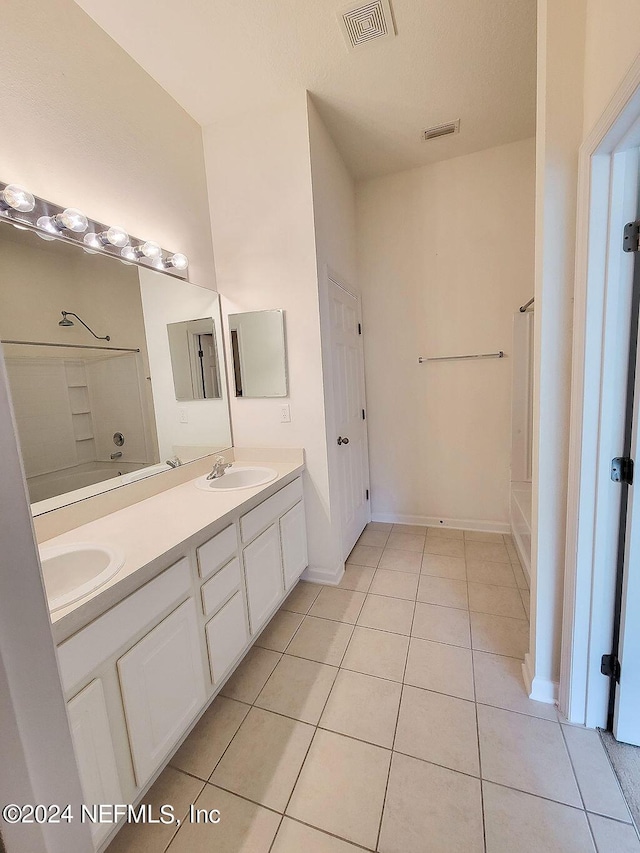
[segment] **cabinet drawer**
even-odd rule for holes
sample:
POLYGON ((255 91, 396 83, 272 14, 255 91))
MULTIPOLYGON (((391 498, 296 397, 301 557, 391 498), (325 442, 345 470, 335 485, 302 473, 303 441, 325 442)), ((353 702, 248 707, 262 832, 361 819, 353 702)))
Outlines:
POLYGON ((191 572, 188 560, 184 558, 164 572, 59 646, 57 652, 63 690, 68 691, 86 677, 147 625, 152 622, 172 605, 191 592, 191 572))
POLYGON ((294 504, 301 500, 303 492, 301 477, 297 479, 266 500, 253 510, 242 517, 240 522, 241 528, 242 541, 247 542, 272 523, 294 504))
POLYGON ((227 600, 232 593, 240 587, 241 578, 240 561, 235 557, 231 562, 219 571, 209 580, 202 586, 202 595, 203 611, 205 615, 211 615, 227 600))
POLYGON ((208 578, 233 557, 237 555, 237 538, 235 525, 232 524, 199 547, 197 549, 197 559, 200 576, 204 579, 208 578))
POLYGON ((206 699, 205 678, 199 638, 199 630, 194 599, 188 599, 117 661, 117 665, 137 786, 143 786, 162 763, 204 704, 206 699))
POLYGON ((238 591, 227 604, 210 620, 205 629, 211 670, 211 677, 214 684, 219 683, 235 660, 242 652, 249 641, 242 594, 238 591))

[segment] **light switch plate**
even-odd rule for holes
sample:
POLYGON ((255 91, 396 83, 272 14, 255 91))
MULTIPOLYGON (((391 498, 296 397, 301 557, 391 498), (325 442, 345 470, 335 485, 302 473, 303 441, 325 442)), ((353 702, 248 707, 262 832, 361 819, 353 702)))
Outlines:
POLYGON ((281 404, 281 423, 291 423, 291 418, 290 405, 288 404, 281 404))
POLYGON ((179 414, 179 422, 184 424, 188 423, 188 410, 185 408, 179 408, 178 412, 179 414))

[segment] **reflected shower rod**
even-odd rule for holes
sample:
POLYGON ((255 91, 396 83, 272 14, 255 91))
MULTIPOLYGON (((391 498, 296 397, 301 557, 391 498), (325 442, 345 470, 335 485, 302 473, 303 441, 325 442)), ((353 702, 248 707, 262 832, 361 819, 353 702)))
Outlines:
POLYGON ((478 360, 485 359, 504 358, 505 354, 502 350, 494 353, 460 355, 456 356, 432 357, 418 357, 418 363, 421 364, 426 362, 460 360, 467 360, 471 359, 478 360))
POLYGON ((107 346, 95 345, 85 345, 45 342, 36 341, 6 340, 2 339, 0 343, 4 344, 37 346, 96 350, 102 350, 116 352, 121 352, 140 353, 140 348, 128 348, 107 346))

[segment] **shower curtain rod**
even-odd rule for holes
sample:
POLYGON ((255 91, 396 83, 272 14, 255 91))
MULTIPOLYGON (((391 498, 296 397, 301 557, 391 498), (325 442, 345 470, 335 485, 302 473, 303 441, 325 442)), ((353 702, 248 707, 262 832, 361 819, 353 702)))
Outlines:
POLYGON ((533 297, 527 302, 519 308, 520 313, 524 313, 527 311, 528 307, 532 305, 534 303, 535 297, 533 297))
POLYGON ((504 358, 505 356, 503 350, 495 353, 476 354, 440 357, 418 357, 418 363, 421 364, 426 362, 441 361, 476 359, 483 359, 504 358))
POLYGON ((140 349, 93 345, 84 345, 44 342, 32 341, 10 340, 1 340, 0 343, 5 344, 36 346, 53 347, 70 348, 111 351, 122 352, 139 353, 140 349))

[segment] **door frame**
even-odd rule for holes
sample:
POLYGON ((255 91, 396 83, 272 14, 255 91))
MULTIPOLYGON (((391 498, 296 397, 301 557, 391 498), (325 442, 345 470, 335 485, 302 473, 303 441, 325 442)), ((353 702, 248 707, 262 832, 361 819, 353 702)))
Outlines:
POLYGON ((640 144, 640 55, 622 82, 608 106, 580 148, 578 184, 569 460, 565 570, 559 708, 569 721, 591 727, 606 727, 610 679, 600 674, 600 657, 610 651, 614 617, 614 599, 621 492, 610 480, 610 461, 621 452, 624 431, 633 255, 621 253, 623 224, 637 218, 638 148, 640 144))
MULTIPOLYGON (((362 325, 362 308, 360 292, 346 283, 344 278, 327 264, 319 280, 320 312, 324 386, 326 436, 328 457, 329 483, 331 498, 331 524, 340 530, 338 553, 342 552, 342 524, 341 497, 336 475, 339 460, 335 438, 337 428, 335 412, 335 401, 333 383, 333 361, 329 312, 329 287, 331 282, 356 300, 357 306, 358 322, 362 325)), ((368 434, 368 429, 365 418, 365 451, 367 475, 367 486, 371 497, 368 434)), ((364 361, 364 331, 362 341, 361 379, 362 383, 363 405, 367 412, 364 361)), ((371 503, 369 498, 367 520, 371 521, 371 503)), ((344 565, 344 560, 340 556, 340 562, 344 565)))

